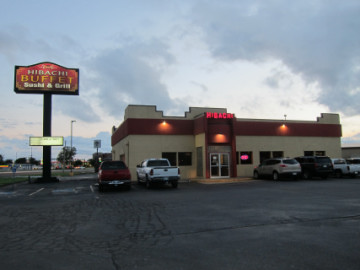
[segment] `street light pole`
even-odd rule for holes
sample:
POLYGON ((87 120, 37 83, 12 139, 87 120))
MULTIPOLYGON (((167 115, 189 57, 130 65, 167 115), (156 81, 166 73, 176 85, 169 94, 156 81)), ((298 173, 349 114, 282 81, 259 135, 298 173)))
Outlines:
POLYGON ((72 175, 72 155, 71 155, 73 147, 72 143, 73 129, 73 123, 77 121, 75 120, 71 120, 71 144, 70 148, 71 146, 70 151, 71 158, 70 161, 70 172, 72 175))

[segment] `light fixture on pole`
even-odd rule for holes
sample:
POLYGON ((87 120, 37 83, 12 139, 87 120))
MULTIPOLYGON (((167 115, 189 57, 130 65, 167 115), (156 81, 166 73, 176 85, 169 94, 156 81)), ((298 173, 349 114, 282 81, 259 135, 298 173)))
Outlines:
POLYGON ((285 113, 284 115, 284 122, 282 126, 283 128, 286 127, 286 119, 287 115, 285 113))
POLYGON ((73 148, 72 140, 73 132, 73 123, 77 121, 75 120, 71 120, 71 138, 70 153, 70 171, 72 175, 72 155, 71 155, 73 148))

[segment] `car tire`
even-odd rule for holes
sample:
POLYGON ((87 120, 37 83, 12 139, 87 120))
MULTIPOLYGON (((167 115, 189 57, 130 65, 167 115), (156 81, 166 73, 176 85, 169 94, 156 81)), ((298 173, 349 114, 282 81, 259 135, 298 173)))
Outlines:
POLYGON ((100 192, 104 192, 104 186, 101 184, 100 183, 98 187, 99 191, 100 192))
POLYGON ((256 171, 254 171, 253 176, 254 179, 259 179, 259 173, 256 171))
POLYGON ((336 170, 335 173, 335 177, 338 178, 342 178, 343 176, 342 171, 340 170, 336 170))
POLYGON ((303 178, 306 180, 310 180, 312 177, 310 172, 308 171, 304 171, 303 174, 303 178))
POLYGON ((272 177, 274 181, 278 181, 279 180, 279 176, 278 172, 274 171, 276 172, 273 172, 273 177, 272 177))
POLYGON ((149 179, 146 179, 146 188, 149 189, 150 189, 152 185, 151 186, 151 181, 150 183, 149 179))
POLYGON ((175 181, 171 183, 171 184, 173 188, 177 188, 178 186, 178 181, 175 181))

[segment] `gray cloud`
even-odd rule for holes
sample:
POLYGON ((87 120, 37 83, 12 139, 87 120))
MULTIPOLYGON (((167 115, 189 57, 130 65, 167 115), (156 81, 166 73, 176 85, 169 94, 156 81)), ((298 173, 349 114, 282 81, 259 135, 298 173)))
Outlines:
POLYGON ((240 60, 255 61, 260 62, 275 59, 280 60, 295 73, 300 75, 308 82, 318 82, 323 92, 318 101, 328 106, 335 111, 341 111, 348 114, 360 112, 360 107, 357 103, 360 97, 359 89, 360 83, 360 37, 359 33, 360 25, 360 3, 356 1, 299 1, 290 3, 284 0, 275 0, 266 2, 242 1, 233 1, 230 5, 226 2, 211 2, 205 5, 196 5, 193 11, 194 23, 203 30, 213 56, 227 61, 240 60))
POLYGON ((129 104, 146 104, 157 105, 159 109, 174 112, 178 112, 183 111, 184 104, 180 100, 175 100, 170 97, 166 87, 161 81, 162 70, 174 62, 173 56, 167 52, 167 48, 165 44, 155 40, 148 43, 135 44, 105 51, 92 59, 86 65, 91 68, 92 72, 97 75, 91 80, 91 84, 99 90, 97 97, 100 106, 108 113, 116 117, 122 115, 124 108, 129 104))

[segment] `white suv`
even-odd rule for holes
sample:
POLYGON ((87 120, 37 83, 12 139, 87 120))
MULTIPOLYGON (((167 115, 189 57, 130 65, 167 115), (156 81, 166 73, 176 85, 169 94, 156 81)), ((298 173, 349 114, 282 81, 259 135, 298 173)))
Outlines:
POLYGON ((292 178, 298 179, 301 174, 301 167, 300 163, 296 160, 291 158, 274 158, 268 159, 263 161, 259 166, 255 167, 253 174, 253 178, 257 179, 261 177, 270 177, 274 180, 278 180, 281 178, 291 177, 292 178))

